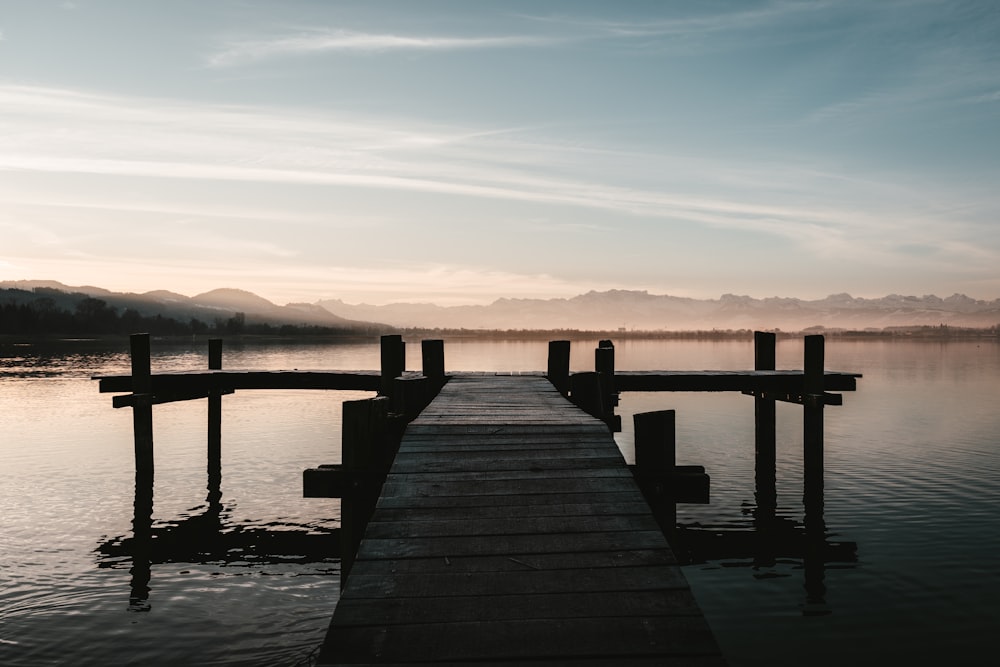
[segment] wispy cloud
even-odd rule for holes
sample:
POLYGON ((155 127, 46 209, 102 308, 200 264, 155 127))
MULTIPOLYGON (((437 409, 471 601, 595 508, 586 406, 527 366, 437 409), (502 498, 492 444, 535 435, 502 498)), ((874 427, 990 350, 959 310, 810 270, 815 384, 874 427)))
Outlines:
MULTIPOLYGON (((613 214, 618 227, 638 217, 666 223, 755 233, 788 240, 815 253, 848 252, 852 255, 887 253, 901 233, 919 243, 935 243, 942 225, 960 231, 963 218, 926 203, 918 190, 843 179, 795 166, 748 165, 743 184, 733 164, 697 163, 687 157, 620 153, 565 146, 474 128, 436 126, 411 122, 320 116, 298 111, 225 106, 214 107, 15 86, 0 86, 0 132, 6 149, 0 154, 0 169, 215 182, 255 182, 281 185, 334 186, 560 206, 613 214), (634 184, 656 174, 682 173, 697 186, 634 184), (761 168, 768 172, 774 187, 761 183, 761 168)), ((995 198, 984 204, 987 210, 997 210, 995 198)), ((601 233, 601 226, 591 226, 592 233, 601 233)))
POLYGON ((271 37, 229 41, 206 59, 209 67, 229 67, 277 57, 325 53, 346 53, 369 54, 397 51, 443 51, 497 49, 506 49, 530 46, 546 46, 555 42, 557 38, 521 35, 460 37, 452 36, 414 36, 383 33, 371 33, 337 29, 313 29, 271 37))

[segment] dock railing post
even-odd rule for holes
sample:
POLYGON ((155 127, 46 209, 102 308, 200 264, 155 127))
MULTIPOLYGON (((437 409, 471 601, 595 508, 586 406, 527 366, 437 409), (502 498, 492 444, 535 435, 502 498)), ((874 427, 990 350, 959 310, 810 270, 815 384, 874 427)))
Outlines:
POLYGON ((670 483, 675 471, 676 459, 675 410, 663 410, 658 411, 634 414, 635 475, 641 489, 663 531, 667 533, 676 530, 676 501, 670 483))
POLYGON ((824 482, 824 445, 823 441, 824 421, 824 384, 825 340, 822 335, 805 336, 804 357, 803 404, 803 433, 804 489, 807 501, 812 495, 822 497, 824 482))
MULTIPOLYGON (((221 500, 221 391, 213 381, 208 395, 207 456, 208 490, 207 502, 211 508, 217 508, 221 500)), ((222 339, 209 339, 208 344, 208 370, 222 370, 222 339)))
POLYGON ((806 600, 803 610, 803 615, 825 615, 829 613, 825 598, 825 569, 824 550, 826 535, 824 515, 824 466, 825 340, 822 335, 805 336, 804 356, 803 413, 804 504, 805 512, 804 524, 806 535, 805 553, 803 557, 806 600))
POLYGON ((342 431, 342 465, 348 480, 348 487, 341 500, 341 588, 345 585, 367 523, 377 503, 385 473, 391 463, 394 454, 392 436, 387 431, 389 397, 373 398, 343 402, 342 431))
POLYGON ((424 376, 428 378, 436 391, 444 384, 445 378, 445 370, 444 341, 439 339, 421 340, 422 364, 422 372, 424 376))
MULTIPOLYGON (((758 513, 773 516, 776 508, 776 401, 766 396, 766 392, 758 391, 755 395, 754 403, 755 417, 755 476, 758 513)), ((758 371, 772 371, 776 369, 776 333, 756 331, 754 335, 754 369, 758 371)))
POLYGON ((605 421, 605 415, 603 399, 602 382, 600 374, 596 372, 578 372, 571 375, 569 379, 570 389, 570 400, 577 406, 592 416, 605 421))
POLYGON ((564 397, 569 395, 570 341, 566 340, 548 341, 547 378, 564 397))
POLYGON ((615 378, 615 349, 612 340, 601 340, 595 351, 595 371, 599 374, 602 396, 603 412, 612 432, 621 432, 621 422, 620 417, 614 414, 615 407, 619 404, 615 378))
POLYGON ((381 362, 381 371, 380 394, 391 397, 394 390, 394 380, 402 375, 405 369, 405 350, 401 335, 390 334, 381 336, 380 340, 381 362))
POLYGON ((153 441, 151 360, 150 337, 148 332, 130 335, 130 344, 132 391, 134 396, 133 409, 133 424, 136 473, 138 486, 141 475, 148 478, 151 485, 154 470, 153 441))

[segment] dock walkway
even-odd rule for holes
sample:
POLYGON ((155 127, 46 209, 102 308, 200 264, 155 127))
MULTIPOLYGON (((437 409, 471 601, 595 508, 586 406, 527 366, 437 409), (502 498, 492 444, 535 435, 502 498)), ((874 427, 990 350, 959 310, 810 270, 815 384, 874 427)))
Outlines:
POLYGON ((605 425, 568 402, 543 376, 460 375, 452 378, 431 404, 407 427, 335 612, 318 660, 320 665, 361 664, 607 664, 724 665, 721 654, 666 541, 605 425))

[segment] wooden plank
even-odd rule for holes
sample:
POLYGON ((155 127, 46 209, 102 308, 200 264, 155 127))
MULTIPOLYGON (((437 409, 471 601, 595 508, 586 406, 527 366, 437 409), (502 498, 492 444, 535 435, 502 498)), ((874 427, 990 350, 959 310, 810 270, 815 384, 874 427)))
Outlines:
POLYGON ((723 664, 720 652, 657 523, 646 505, 606 425, 571 405, 543 377, 453 376, 436 400, 408 426, 372 517, 359 547, 319 657, 319 664, 424 663, 545 664, 723 664))

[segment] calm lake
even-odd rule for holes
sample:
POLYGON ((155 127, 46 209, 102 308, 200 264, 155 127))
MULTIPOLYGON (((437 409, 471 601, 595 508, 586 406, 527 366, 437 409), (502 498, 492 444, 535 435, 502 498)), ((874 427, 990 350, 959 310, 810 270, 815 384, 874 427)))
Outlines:
MULTIPOLYGON (((357 392, 246 391, 223 397, 221 502, 207 502, 206 400, 154 407, 155 476, 152 530, 162 538, 146 559, 131 550, 135 496, 131 410, 112 408, 110 394, 100 394, 92 375, 128 372, 127 343, 67 342, 0 347, 0 665, 309 665, 330 619, 339 591, 339 560, 328 555, 339 520, 339 500, 302 498, 302 469, 340 461, 340 403, 371 395, 357 392), (172 536, 201 536, 194 550, 172 536)), ((964 664, 994 652, 1000 613, 1000 349, 996 342, 830 341, 826 344, 827 369, 862 373, 857 392, 844 393, 844 405, 825 409, 825 535, 819 555, 802 548, 802 408, 777 405, 777 521, 784 537, 773 541, 755 530, 753 399, 739 394, 624 394, 619 409, 625 430, 615 436, 626 459, 632 459, 631 414, 670 407, 677 410, 678 463, 703 464, 711 476, 711 504, 678 506, 678 521, 689 536, 682 549, 696 560, 683 569, 730 665, 964 664)), ((225 343, 225 369, 377 369, 378 343, 350 345, 225 343)), ((752 342, 623 341, 616 344, 617 367, 624 370, 748 369, 754 364, 752 342)), ((545 341, 447 341, 447 370, 545 370, 547 348, 545 341)), ((153 341, 153 371, 205 369, 206 345, 153 341)), ((777 368, 802 368, 801 340, 778 340, 777 368)), ((592 370, 594 341, 573 342, 572 370, 592 370)))

